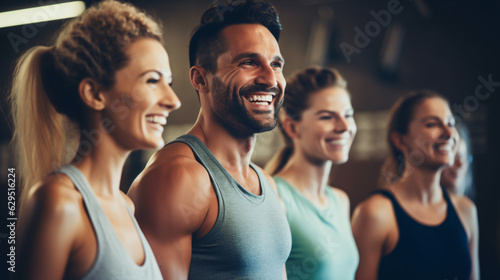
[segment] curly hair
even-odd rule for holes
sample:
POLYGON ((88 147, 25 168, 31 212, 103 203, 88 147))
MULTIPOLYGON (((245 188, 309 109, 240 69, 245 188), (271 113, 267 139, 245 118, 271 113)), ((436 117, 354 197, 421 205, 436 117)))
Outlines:
POLYGON ((41 67, 48 68, 53 71, 42 71, 42 77, 43 85, 52 103, 57 111, 66 115, 81 125, 84 125, 84 105, 77 93, 79 82, 85 78, 92 78, 104 89, 108 89, 114 85, 114 78, 116 71, 124 67, 128 62, 128 58, 125 52, 125 47, 138 38, 147 37, 162 41, 162 34, 160 26, 152 19, 129 4, 107 0, 89 8, 78 18, 70 22, 59 35, 57 40, 50 54, 43 57, 41 67))

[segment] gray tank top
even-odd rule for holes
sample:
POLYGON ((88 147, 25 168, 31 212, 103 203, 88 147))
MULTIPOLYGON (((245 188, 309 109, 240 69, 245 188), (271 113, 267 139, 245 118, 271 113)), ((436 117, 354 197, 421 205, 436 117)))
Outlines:
POLYGON ((99 279, 106 280, 136 280, 163 279, 154 255, 147 241, 139 227, 133 215, 130 211, 124 200, 124 202, 137 230, 145 252, 145 261, 141 266, 137 265, 126 250, 121 243, 110 222, 101 207, 95 195, 83 174, 74 166, 69 165, 64 165, 54 173, 62 173, 66 175, 70 178, 81 195, 96 236, 98 249, 96 258, 91 268, 82 279, 84 280, 95 280, 99 279))
POLYGON ((188 279, 214 279, 219 280, 250 279, 263 279, 268 280, 283 279, 282 271, 291 249, 291 234, 285 214, 277 195, 259 169, 250 163, 250 167, 256 171, 260 182, 261 195, 257 196, 244 189, 225 169, 199 138, 188 134, 177 138, 174 142, 181 142, 187 144, 192 150, 198 162, 204 166, 210 176, 212 184, 218 200, 218 217, 211 231, 203 237, 192 241, 192 255, 188 279))

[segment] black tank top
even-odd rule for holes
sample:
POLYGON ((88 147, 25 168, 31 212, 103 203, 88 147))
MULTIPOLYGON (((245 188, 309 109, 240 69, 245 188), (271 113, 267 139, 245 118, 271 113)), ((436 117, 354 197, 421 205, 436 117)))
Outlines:
POLYGON ((468 241, 466 233, 446 191, 443 190, 443 195, 446 201, 447 207, 446 219, 441 224, 434 226, 424 225, 416 221, 407 214, 397 201, 392 193, 386 190, 379 190, 375 192, 389 198, 393 205, 399 231, 399 239, 394 249, 387 255, 381 258, 378 274, 378 280, 413 280, 433 280, 468 280, 471 272, 471 259, 468 246, 468 241))

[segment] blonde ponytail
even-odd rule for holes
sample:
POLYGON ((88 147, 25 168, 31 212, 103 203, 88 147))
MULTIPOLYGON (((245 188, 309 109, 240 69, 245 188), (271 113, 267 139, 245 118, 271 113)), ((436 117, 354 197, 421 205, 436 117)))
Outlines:
POLYGON ((268 173, 273 176, 281 170, 286 164, 290 158, 293 153, 293 147, 288 145, 284 147, 271 158, 265 166, 264 170, 268 173))
POLYGON ((137 38, 146 37, 162 42, 162 32, 160 26, 151 18, 130 4, 113 1, 103 1, 86 10, 82 15, 69 22, 59 34, 53 47, 34 47, 24 54, 19 60, 15 70, 11 96, 13 118, 15 127, 13 141, 18 153, 18 167, 21 177, 21 201, 25 198, 34 184, 62 165, 70 161, 75 154, 79 138, 79 131, 75 128, 84 128, 88 125, 87 108, 78 94, 79 83, 86 78, 91 78, 104 88, 110 88, 114 85, 115 72, 127 65, 129 58, 125 52, 126 48, 137 38))
POLYGON ((59 167, 63 158, 65 139, 63 116, 54 109, 43 87, 41 75, 42 68, 41 63, 42 56, 47 55, 51 51, 49 47, 38 46, 27 51, 19 60, 15 69, 11 95, 14 130, 13 141, 18 154, 18 167, 21 177, 21 201, 27 196, 30 187, 43 178, 50 172, 59 167))

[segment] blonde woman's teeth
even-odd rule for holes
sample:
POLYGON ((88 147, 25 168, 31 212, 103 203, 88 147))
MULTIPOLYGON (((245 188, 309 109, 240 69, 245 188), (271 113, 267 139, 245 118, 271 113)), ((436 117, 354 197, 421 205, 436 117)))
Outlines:
POLYGON ((156 116, 147 116, 146 119, 149 122, 157 124, 164 125, 168 122, 167 121, 166 117, 162 116, 154 115, 156 116))

